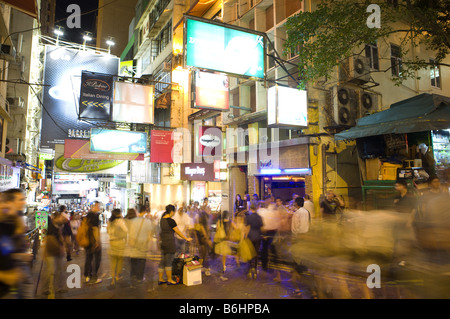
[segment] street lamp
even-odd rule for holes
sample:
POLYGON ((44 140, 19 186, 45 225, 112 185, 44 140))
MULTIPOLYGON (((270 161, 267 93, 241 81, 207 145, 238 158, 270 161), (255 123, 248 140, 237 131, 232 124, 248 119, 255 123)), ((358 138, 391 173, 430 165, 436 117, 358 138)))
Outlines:
POLYGON ((85 49, 86 42, 92 41, 92 37, 89 35, 92 33, 88 32, 85 32, 84 36, 83 34, 83 49, 85 49))
POLYGON ((59 29, 55 29, 54 32, 55 33, 57 37, 56 38, 56 45, 58 46, 59 41, 59 37, 62 36, 63 36, 64 32, 63 34, 62 27, 58 26, 56 27, 59 29))
POLYGON ((114 40, 113 42, 113 37, 109 37, 107 41, 106 42, 107 46, 108 44, 108 54, 110 54, 110 50, 111 46, 114 46, 115 44, 114 40))

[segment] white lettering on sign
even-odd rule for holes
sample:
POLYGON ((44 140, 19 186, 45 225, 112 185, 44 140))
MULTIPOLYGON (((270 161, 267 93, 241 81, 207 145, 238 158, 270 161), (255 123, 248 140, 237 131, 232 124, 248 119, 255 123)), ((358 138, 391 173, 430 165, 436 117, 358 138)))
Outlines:
POLYGON ((201 168, 197 166, 196 168, 185 167, 185 173, 186 175, 190 175, 192 177, 194 175, 200 175, 204 176, 205 174, 205 168, 201 168))

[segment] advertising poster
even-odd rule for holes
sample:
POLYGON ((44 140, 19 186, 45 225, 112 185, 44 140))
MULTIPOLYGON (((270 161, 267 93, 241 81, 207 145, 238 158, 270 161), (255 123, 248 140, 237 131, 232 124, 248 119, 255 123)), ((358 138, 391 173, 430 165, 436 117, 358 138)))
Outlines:
POLYGON ((192 88, 194 95, 192 107, 194 108, 207 109, 211 109, 223 111, 229 111, 229 84, 227 75, 196 71, 193 75, 192 88))
POLYGON ((113 75, 105 75, 97 73, 85 71, 82 71, 81 82, 81 87, 79 107, 79 117, 82 119, 89 119, 110 121, 111 116, 111 107, 113 91, 113 75))
POLYGON ((43 103, 45 108, 42 112, 42 123, 40 147, 44 149, 49 148, 54 149, 56 144, 63 144, 65 139, 70 138, 69 133, 77 132, 77 136, 89 137, 89 131, 92 125, 86 122, 80 121, 78 117, 81 86, 81 79, 82 71, 86 71, 97 72, 105 74, 117 75, 119 67, 119 58, 106 54, 100 54, 90 50, 83 51, 50 45, 46 45, 45 49, 43 82, 45 85, 43 88, 43 103))
POLYGON ((35 224, 36 228, 40 229, 41 231, 45 230, 46 231, 48 227, 48 212, 46 211, 36 211, 35 214, 35 224))
POLYGON ((151 133, 151 143, 150 158, 150 162, 155 163, 173 163, 172 155, 172 151, 174 146, 174 142, 172 137, 173 133, 172 131, 152 130, 151 133))
POLYGON ((128 170, 128 161, 116 160, 94 160, 76 159, 64 158, 64 145, 57 144, 55 147, 55 157, 54 172, 59 173, 96 173, 121 175, 126 175, 128 170))
POLYGON ((125 154, 103 153, 96 153, 90 152, 90 140, 66 139, 64 146, 64 158, 81 159, 87 159, 110 160, 121 160, 140 161, 144 161, 144 154, 132 153, 125 154))
POLYGON ((264 62, 265 58, 264 51, 264 39, 262 34, 246 32, 233 28, 226 27, 217 24, 195 20, 190 18, 186 20, 186 38, 185 42, 186 54, 186 65, 188 66, 206 69, 213 71, 223 72, 240 76, 251 77, 264 78, 264 62))

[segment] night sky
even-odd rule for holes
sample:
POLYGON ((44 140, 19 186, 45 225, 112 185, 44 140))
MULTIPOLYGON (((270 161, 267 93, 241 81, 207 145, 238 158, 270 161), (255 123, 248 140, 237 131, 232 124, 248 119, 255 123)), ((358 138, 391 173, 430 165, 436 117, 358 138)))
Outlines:
POLYGON ((86 44, 95 46, 96 24, 97 11, 84 15, 82 13, 88 12, 92 10, 98 9, 98 0, 56 0, 55 21, 55 27, 59 26, 63 27, 64 35, 63 37, 60 37, 61 40, 71 42, 83 44, 82 34, 86 31, 91 32, 93 40, 89 43, 86 44), (75 28, 69 29, 67 25, 67 19, 71 15, 73 11, 67 12, 67 9, 70 4, 76 4, 80 6, 81 12, 81 29, 75 28))

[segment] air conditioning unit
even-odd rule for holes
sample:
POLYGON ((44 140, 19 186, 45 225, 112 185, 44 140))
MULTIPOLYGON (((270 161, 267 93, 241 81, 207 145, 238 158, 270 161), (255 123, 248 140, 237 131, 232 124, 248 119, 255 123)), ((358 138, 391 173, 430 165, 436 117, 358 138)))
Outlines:
POLYGON ((16 107, 23 108, 24 106, 24 99, 21 97, 9 97, 8 96, 7 101, 10 107, 16 107))
POLYGON ((0 47, 0 59, 3 59, 12 62, 14 62, 16 57, 16 51, 14 47, 14 46, 3 44, 1 44, 0 47))
POLYGON ((358 116, 358 101, 357 92, 353 89, 348 88, 346 87, 336 86, 332 88, 332 97, 333 113, 334 119, 337 125, 350 126, 356 125, 356 120, 358 116))
POLYGON ((19 138, 7 138, 6 141, 5 153, 14 154, 21 154, 23 153, 22 150, 23 143, 21 139, 19 138))
POLYGON ((339 73, 339 77, 341 82, 349 82, 357 84, 362 84, 366 83, 370 81, 370 61, 368 57, 363 56, 359 55, 356 55, 349 58, 341 64, 339 73))
POLYGON ((376 94, 364 91, 360 91, 359 94, 359 117, 363 117, 371 114, 378 111, 379 109, 378 99, 378 95, 376 94))

